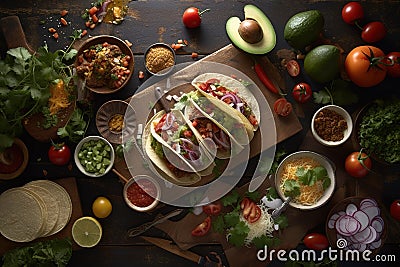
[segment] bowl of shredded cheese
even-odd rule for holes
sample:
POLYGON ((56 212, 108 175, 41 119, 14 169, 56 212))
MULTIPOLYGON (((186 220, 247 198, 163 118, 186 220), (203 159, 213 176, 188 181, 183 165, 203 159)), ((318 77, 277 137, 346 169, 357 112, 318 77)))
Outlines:
POLYGON ((121 144, 125 141, 129 139, 134 133, 136 128, 136 118, 134 110, 130 104, 125 101, 119 100, 111 100, 104 103, 98 110, 96 116, 96 126, 101 136, 108 140, 110 142, 114 144, 121 144))
POLYGON ((332 161, 324 156, 315 152, 309 151, 298 151, 287 156, 279 165, 275 174, 275 186, 280 197, 285 200, 289 197, 293 198, 289 203, 290 206, 303 210, 312 210, 320 207, 326 203, 331 197, 335 188, 335 167, 332 161))

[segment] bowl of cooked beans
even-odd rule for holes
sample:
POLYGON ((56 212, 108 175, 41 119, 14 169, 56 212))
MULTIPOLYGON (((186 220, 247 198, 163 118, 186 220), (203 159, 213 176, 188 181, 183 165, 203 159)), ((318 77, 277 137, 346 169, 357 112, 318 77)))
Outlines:
POLYGON ((145 52, 144 57, 145 55, 145 67, 147 71, 151 74, 156 76, 160 76, 165 75, 171 72, 175 64, 176 60, 175 52, 170 45, 163 43, 156 43, 149 46, 145 52))
POLYGON ((299 151, 291 154, 284 158, 279 165, 275 174, 275 186, 279 196, 283 200, 291 198, 289 205, 295 208, 303 210, 312 210, 320 207, 326 203, 332 196, 335 188, 336 179, 335 172, 336 167, 332 161, 324 155, 310 151, 299 151))
POLYGON ((75 63, 75 66, 78 77, 84 82, 86 88, 96 93, 103 94, 109 94, 120 90, 128 83, 134 70, 134 56, 129 46, 123 41, 117 37, 106 35, 101 35, 87 39, 80 47, 78 51, 75 63))
POLYGON ((339 106, 335 105, 326 105, 317 110, 314 114, 311 121, 311 130, 314 137, 318 142, 326 146, 337 146, 342 144, 348 140, 351 135, 353 127, 352 119, 350 115, 346 110, 339 106))
POLYGON ((101 136, 108 140, 110 142, 114 144, 121 144, 125 142, 134 134, 136 127, 136 118, 134 110, 128 102, 120 100, 111 100, 104 103, 98 110, 96 114, 96 126, 101 136))

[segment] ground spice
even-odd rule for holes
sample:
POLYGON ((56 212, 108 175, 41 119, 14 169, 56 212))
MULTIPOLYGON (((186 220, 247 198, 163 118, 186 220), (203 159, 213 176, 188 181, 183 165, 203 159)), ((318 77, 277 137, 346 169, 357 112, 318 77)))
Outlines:
POLYGON ((348 128, 347 123, 343 116, 336 112, 328 109, 319 112, 316 116, 314 123, 314 127, 317 133, 323 140, 328 141, 341 141, 344 137, 344 131, 348 128))
POLYGON ((155 46, 151 48, 150 48, 147 54, 146 55, 146 66, 149 71, 153 73, 157 73, 165 69, 173 66, 174 64, 174 56, 171 50, 165 47, 161 46, 155 46))

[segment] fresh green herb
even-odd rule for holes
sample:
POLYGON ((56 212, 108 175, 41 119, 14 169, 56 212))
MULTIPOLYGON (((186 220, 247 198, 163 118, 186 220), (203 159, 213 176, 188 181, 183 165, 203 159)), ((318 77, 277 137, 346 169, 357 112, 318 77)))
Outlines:
POLYGON ((251 200, 256 202, 259 198, 260 200, 260 193, 258 191, 254 191, 252 192, 246 192, 245 195, 247 198, 251 199, 251 200))
POLYGON ((275 188, 276 187, 270 187, 267 189, 266 196, 267 200, 270 200, 271 201, 275 199, 279 198, 279 196, 275 188))
POLYGON ((330 88, 326 87, 318 92, 313 92, 314 102, 320 104, 334 104, 342 106, 343 105, 349 105, 354 104, 358 102, 358 96, 352 89, 349 82, 345 81, 341 79, 336 79, 331 82, 330 88))
POLYGON ((244 245, 245 244, 245 240, 250 230, 248 226, 243 221, 239 221, 234 227, 230 229, 228 237, 228 241, 233 245, 239 247, 244 245))
POLYGON ((318 166, 312 169, 306 169, 303 167, 298 167, 296 171, 296 176, 299 180, 286 180, 284 184, 284 192, 285 196, 296 197, 300 195, 300 185, 310 186, 314 185, 317 181, 321 181, 323 186, 324 190, 330 186, 331 181, 325 168, 321 166, 318 166))
POLYGON ((239 193, 235 190, 234 190, 228 194, 221 199, 222 204, 226 207, 227 206, 236 206, 240 198, 240 197, 239 193))
POLYGON ((397 98, 393 98, 389 100, 384 100, 380 99, 375 101, 371 106, 367 108, 365 114, 362 118, 360 125, 359 134, 360 145, 370 154, 374 154, 379 158, 389 163, 400 163, 400 116, 400 100, 397 98))
POLYGON ((265 235, 262 235, 262 236, 254 238, 252 242, 254 242, 253 243, 257 249, 263 249, 265 245, 266 246, 269 248, 275 247, 280 244, 280 239, 276 237, 269 237, 265 235))
POLYGON ((61 267, 67 265, 72 255, 72 244, 71 240, 67 239, 55 239, 51 240, 35 243, 26 247, 17 248, 8 252, 3 255, 3 267, 26 266, 54 266, 61 267))
POLYGON ((288 222, 288 218, 286 217, 287 216, 282 215, 278 216, 278 217, 274 219, 274 223, 278 225, 279 225, 279 229, 281 230, 287 228, 289 224, 288 222))
POLYGON ((38 125, 38 127, 43 127, 44 129, 48 129, 57 125, 58 121, 58 118, 56 114, 51 114, 49 107, 45 106, 42 109, 42 113, 44 117, 44 122, 43 120, 42 125, 38 125))
POLYGON ((68 123, 68 124, 63 127, 58 129, 57 134, 59 136, 62 138, 67 138, 72 142, 76 143, 80 141, 84 136, 86 132, 90 120, 92 116, 92 113, 90 109, 88 110, 83 111, 79 108, 75 108, 68 123))
POLYGON ((130 139, 125 142, 126 143, 120 144, 119 144, 116 146, 115 153, 117 157, 122 158, 124 157, 124 152, 126 152, 130 151, 134 144, 134 140, 132 139, 130 139))

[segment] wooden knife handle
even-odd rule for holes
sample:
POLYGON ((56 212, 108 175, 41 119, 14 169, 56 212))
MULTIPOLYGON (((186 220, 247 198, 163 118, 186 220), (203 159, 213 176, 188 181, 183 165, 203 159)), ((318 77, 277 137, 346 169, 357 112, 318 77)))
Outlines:
POLYGON ((0 21, 0 26, 7 44, 8 49, 20 47, 24 47, 32 54, 34 54, 35 50, 31 48, 27 42, 23 29, 18 16, 6 16, 8 17, 1 18, 0 21))

